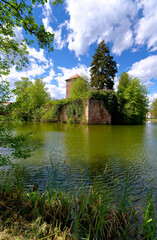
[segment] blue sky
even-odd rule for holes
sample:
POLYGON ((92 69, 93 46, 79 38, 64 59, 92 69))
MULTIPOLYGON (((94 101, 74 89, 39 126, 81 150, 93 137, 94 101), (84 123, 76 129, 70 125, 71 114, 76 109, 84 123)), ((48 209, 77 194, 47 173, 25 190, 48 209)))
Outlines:
MULTIPOLYGON (((54 51, 50 53, 42 49, 39 49, 36 42, 29 48, 29 56, 30 64, 28 69, 23 69, 23 72, 17 72, 13 66, 8 79, 10 80, 12 89, 14 86, 14 82, 18 80, 22 77, 29 77, 32 81, 36 78, 42 78, 51 94, 51 96, 58 99, 65 98, 65 80, 75 74, 86 74, 90 78, 89 70, 92 59, 98 44, 101 40, 105 40, 110 49, 111 54, 117 63, 118 71, 115 81, 115 90, 118 84, 118 78, 124 70, 133 76, 141 79, 148 89, 150 101, 154 98, 157 98, 157 0, 76 0, 64 0, 63 4, 56 7, 51 4, 48 0, 45 6, 36 6, 34 9, 34 14, 37 22, 44 25, 46 30, 55 33, 54 51)), ((21 28, 16 28, 15 31, 17 35, 18 39, 22 39, 25 34, 21 28)))

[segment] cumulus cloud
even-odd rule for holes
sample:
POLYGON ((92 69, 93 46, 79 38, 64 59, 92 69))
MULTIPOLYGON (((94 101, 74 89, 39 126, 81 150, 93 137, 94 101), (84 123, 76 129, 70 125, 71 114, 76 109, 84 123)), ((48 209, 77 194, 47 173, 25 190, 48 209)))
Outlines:
POLYGON ((96 41, 103 39, 107 42, 113 42, 113 47, 112 49, 113 53, 120 55, 122 51, 127 49, 132 46, 133 42, 133 34, 131 28, 132 22, 137 14, 136 3, 131 0, 126 1, 126 0, 109 0, 83 0, 85 1, 79 0, 75 1, 71 0, 66 0, 67 5, 66 9, 70 16, 68 27, 70 33, 68 37, 68 45, 69 49, 75 51, 76 55, 78 56, 85 53, 90 45, 96 41))
POLYGON ((51 32, 49 33, 53 33, 53 30, 50 25, 52 13, 51 5, 50 0, 48 0, 42 7, 43 13, 43 17, 42 21, 46 31, 51 32))
POLYGON ((62 50, 63 48, 63 46, 64 48, 66 44, 66 40, 63 40, 62 37, 62 26, 60 26, 60 28, 58 30, 54 31, 55 36, 54 39, 54 43, 55 49, 57 49, 62 50))
POLYGON ((157 93, 153 92, 155 93, 149 94, 148 95, 148 96, 150 104, 156 99, 157 99, 157 93))
POLYGON ((66 84, 65 80, 72 76, 76 74, 81 75, 86 75, 89 79, 89 68, 88 68, 84 65, 79 64, 78 66, 71 68, 58 67, 59 73, 55 75, 51 84, 46 84, 46 86, 50 92, 52 97, 57 98, 55 99, 60 99, 65 98, 66 94, 66 84), (53 84, 53 81, 57 82, 55 83, 57 84, 53 84))
POLYGON ((129 72, 128 73, 135 77, 137 77, 141 79, 144 82, 150 85, 150 83, 153 84, 149 81, 152 79, 157 79, 156 63, 157 61, 157 55, 153 55, 141 60, 141 61, 134 63, 131 68, 129 72))
POLYGON ((34 48, 28 46, 27 48, 29 53, 29 57, 32 59, 37 59, 39 62, 43 62, 47 63, 47 61, 44 54, 44 50, 42 49, 41 49, 38 51, 34 48))
POLYGON ((148 49, 152 51, 156 51, 157 49, 157 8, 157 4, 156 0, 141 0, 139 1, 138 2, 139 6, 142 10, 142 18, 140 19, 135 27, 136 37, 136 43, 141 45, 146 44, 147 44, 148 49))
POLYGON ((66 24, 66 20, 64 23, 60 24, 57 30, 55 30, 51 27, 52 19, 54 19, 55 18, 53 13, 52 10, 50 0, 48 0, 42 7, 42 12, 43 16, 42 20, 45 30, 53 34, 55 34, 54 37, 54 48, 57 49, 61 50, 65 45, 66 43, 66 41, 62 39, 62 29, 66 24))
POLYGON ((51 7, 50 0, 48 0, 46 4, 42 6, 43 12, 43 17, 42 21, 46 30, 52 33, 55 33, 55 39, 54 44, 55 48, 60 50, 68 44, 69 50, 74 51, 77 57, 86 53, 91 44, 104 40, 113 44, 112 48, 112 52, 117 55, 121 55, 122 52, 132 47, 135 52, 138 48, 138 46, 146 44, 150 51, 157 51, 157 45, 157 7, 156 0, 116 0, 89 0, 76 0, 78 1, 70 0, 66 0, 66 10, 69 15, 69 20, 62 23, 59 26, 56 30, 52 28, 52 19, 55 17, 51 7), (68 31, 65 41, 65 35, 63 38, 62 30, 64 26, 68 31))

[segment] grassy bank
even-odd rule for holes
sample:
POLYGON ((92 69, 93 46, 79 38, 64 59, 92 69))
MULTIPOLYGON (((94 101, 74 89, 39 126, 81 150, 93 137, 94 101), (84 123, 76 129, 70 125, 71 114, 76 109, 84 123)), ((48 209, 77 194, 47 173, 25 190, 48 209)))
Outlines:
POLYGON ((11 240, 16 239, 58 239, 118 239, 124 237, 128 234, 131 236, 132 232, 130 226, 131 212, 117 207, 113 205, 111 207, 109 198, 103 195, 97 188, 91 187, 88 193, 86 195, 82 190, 77 194, 72 194, 57 190, 58 191, 52 190, 42 194, 37 191, 24 192, 24 188, 16 188, 8 190, 1 189, 0 194, 0 239, 7 239, 11 240))
POLYGON ((41 194, 33 186, 33 190, 25 192, 24 187, 16 187, 12 189, 5 189, 1 188, 0 193, 0 240, 14 240, 53 239, 60 240, 65 239, 69 240, 78 239, 150 239, 154 240, 155 238, 156 225, 153 206, 152 198, 148 197, 147 205, 143 209, 143 225, 139 226, 137 222, 137 212, 135 212, 131 206, 126 206, 123 199, 119 206, 115 205, 108 195, 104 195, 96 186, 92 186, 86 195, 82 189, 76 193, 72 194, 59 190, 52 189, 41 194))
POLYGON ((157 119, 149 118, 151 119, 147 119, 147 121, 156 122, 157 122, 157 119))

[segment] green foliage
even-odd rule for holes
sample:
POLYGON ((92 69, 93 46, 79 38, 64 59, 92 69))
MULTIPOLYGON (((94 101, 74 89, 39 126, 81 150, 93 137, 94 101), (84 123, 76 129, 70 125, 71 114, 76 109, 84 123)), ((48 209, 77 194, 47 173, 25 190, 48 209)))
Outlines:
POLYGON ((152 102, 151 107, 151 111, 150 109, 151 115, 155 118, 157 118, 157 98, 152 102))
POLYGON ((41 118, 41 121, 44 122, 51 122, 58 121, 58 117, 61 109, 62 107, 63 106, 67 104, 69 100, 52 100, 54 101, 49 101, 44 107, 45 111, 41 118))
POLYGON ((58 189, 51 188, 48 192, 46 191, 42 194, 37 191, 29 191, 25 192, 24 187, 18 187, 10 189, 6 187, 0 190, 0 218, 1 228, 7 228, 12 230, 12 236, 7 235, 7 239, 13 239, 13 237, 18 235, 24 239, 37 239, 42 240, 50 238, 53 239, 65 239, 69 240, 84 239, 124 239, 124 232, 128 229, 129 221, 129 215, 127 211, 121 213, 118 208, 110 204, 111 199, 108 193, 103 194, 97 186, 91 186, 88 192, 85 193, 81 188, 76 194, 75 190, 71 195, 69 192, 58 189))
POLYGON ((146 114, 148 110, 148 103, 147 92, 146 88, 141 82, 138 78, 133 78, 126 73, 122 73, 119 83, 118 90, 119 106, 119 110, 121 119, 121 123, 132 124, 139 124, 144 123, 142 122, 146 120, 146 114))
POLYGON ((68 117, 68 123, 72 123, 77 122, 81 119, 84 109, 83 101, 80 99, 68 99, 64 100, 56 100, 50 101, 43 107, 45 110, 44 114, 42 115, 41 120, 43 122, 54 122, 59 121, 59 115, 62 109, 62 107, 67 106, 65 109, 66 109, 66 113, 68 117))
POLYGON ((6 80, 1 80, 0 85, 0 107, 4 107, 1 105, 4 101, 5 102, 9 100, 10 91, 9 90, 9 82, 5 81, 6 80))
POLYGON ((0 158, 0 166, 9 165, 13 165, 12 160, 16 157, 21 158, 25 158, 29 156, 31 151, 33 150, 31 145, 30 147, 29 145, 29 136, 23 135, 16 135, 14 131, 14 129, 16 125, 15 119, 11 116, 12 108, 13 104, 5 108, 4 107, 3 103, 7 102, 9 100, 10 94, 9 87, 9 83, 4 81, 3 80, 0 84, 0 145, 1 149, 0 158), (27 139, 28 141, 26 144, 27 139))
POLYGON ((45 87, 45 83, 40 79, 36 79, 34 83, 34 84, 27 78, 23 78, 19 81, 15 82, 15 88, 12 92, 16 95, 16 101, 13 114, 19 119, 23 121, 29 121, 34 119, 35 121, 39 121, 41 117, 42 113, 42 109, 40 109, 50 98, 50 96, 45 87))
POLYGON ((96 49, 96 53, 94 54, 92 63, 90 64, 91 70, 90 68, 91 78, 91 87, 95 87, 99 89, 113 89, 114 82, 114 78, 117 72, 117 66, 115 61, 113 61, 113 58, 110 54, 109 48, 107 47, 104 41, 103 41, 98 44, 98 48, 96 49))
POLYGON ((70 90, 70 97, 73 99, 75 99, 83 97, 89 89, 89 83, 86 77, 84 76, 85 77, 80 77, 75 81, 72 83, 70 90))
POLYGON ((157 222, 155 218, 155 212, 153 202, 152 192, 151 194, 147 193, 147 205, 145 204, 143 208, 143 224, 141 228, 143 230, 143 234, 142 234, 144 238, 152 240, 157 239, 155 238, 156 234, 156 226, 157 222))
POLYGON ((84 110, 84 106, 82 100, 80 99, 76 99, 78 100, 73 100, 70 102, 69 103, 67 106, 67 108, 66 113, 68 117, 71 120, 69 120, 70 122, 69 123, 75 122, 79 121, 82 116, 84 110))
MULTIPOLYGON (((54 38, 54 34, 46 31, 43 25, 38 26, 33 15, 33 9, 35 5, 43 4, 42 5, 46 4, 47 0, 33 0, 27 1, 19 0, 21 1, 15 0, 0 0, 0 51, 1 55, 0 60, 0 75, 3 74, 8 75, 10 66, 16 64, 16 69, 20 69, 28 64, 27 53, 28 55, 27 45, 29 45, 34 41, 30 41, 26 38, 20 41, 16 39, 15 32, 15 27, 22 27, 26 34, 34 35, 38 42, 39 48, 48 48, 51 52, 53 49, 52 45, 54 38)), ((51 3, 54 5, 64 2, 61 0, 56 0, 51 3)))

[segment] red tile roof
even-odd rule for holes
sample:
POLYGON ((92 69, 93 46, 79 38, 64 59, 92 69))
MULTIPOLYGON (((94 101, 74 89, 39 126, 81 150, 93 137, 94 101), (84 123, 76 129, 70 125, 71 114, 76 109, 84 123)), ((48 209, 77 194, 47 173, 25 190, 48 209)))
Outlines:
POLYGON ((77 74, 73 76, 65 80, 65 81, 77 78, 80 76, 77 74))

